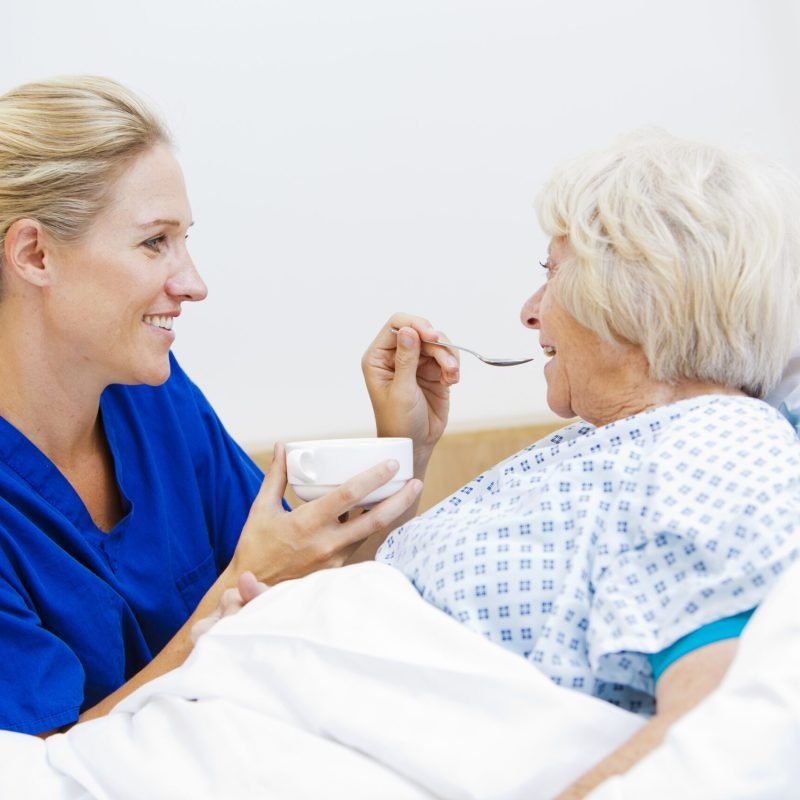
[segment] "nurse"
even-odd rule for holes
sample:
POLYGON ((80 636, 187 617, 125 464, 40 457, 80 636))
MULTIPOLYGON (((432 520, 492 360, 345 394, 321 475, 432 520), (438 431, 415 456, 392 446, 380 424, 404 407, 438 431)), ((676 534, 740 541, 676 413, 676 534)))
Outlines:
MULTIPOLYGON (((344 514, 359 498, 391 478, 397 466, 387 461, 327 496, 288 514, 281 502, 286 480, 281 446, 267 480, 229 435, 204 397, 170 353, 183 303, 202 301, 208 292, 187 250, 186 236, 193 223, 183 178, 164 127, 132 92, 105 78, 81 77, 26 84, 0 98, 0 652, 0 728, 42 735, 105 713, 136 687, 182 663, 191 648, 192 623, 209 615, 245 571, 267 584, 345 563, 365 540, 414 507, 422 484, 416 479, 367 514, 347 520, 344 514)), ((419 477, 447 418, 447 387, 458 378, 451 356, 444 352, 423 360, 428 379, 435 372, 437 392, 423 391, 414 375, 374 400, 379 434, 415 436, 419 477), (402 404, 415 407, 414 414, 397 413, 402 404)))

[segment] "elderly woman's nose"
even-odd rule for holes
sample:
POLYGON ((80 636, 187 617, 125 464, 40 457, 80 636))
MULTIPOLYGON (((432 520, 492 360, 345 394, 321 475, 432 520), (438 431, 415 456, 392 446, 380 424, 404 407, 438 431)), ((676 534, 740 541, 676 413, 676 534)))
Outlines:
POLYGON ((532 328, 539 328, 539 310, 542 297, 546 288, 546 284, 543 284, 523 305, 520 314, 521 321, 524 326, 532 328))
POLYGON ((190 301, 201 301, 208 295, 207 287, 196 268, 192 259, 187 254, 180 264, 180 268, 175 271, 168 280, 166 286, 167 291, 170 295, 190 301))

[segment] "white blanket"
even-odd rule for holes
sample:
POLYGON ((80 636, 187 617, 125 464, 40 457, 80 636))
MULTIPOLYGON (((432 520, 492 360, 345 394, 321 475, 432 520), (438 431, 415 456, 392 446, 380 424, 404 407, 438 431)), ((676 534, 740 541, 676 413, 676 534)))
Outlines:
POLYGON ((0 734, 0 797, 75 800, 88 797, 126 800, 251 798, 379 800, 440 798, 549 798, 626 739, 642 724, 640 719, 590 697, 556 687, 527 662, 486 641, 422 601, 404 577, 390 567, 372 563, 317 574, 276 586, 204 636, 184 666, 137 691, 105 718, 82 724, 45 741, 11 732, 0 734))

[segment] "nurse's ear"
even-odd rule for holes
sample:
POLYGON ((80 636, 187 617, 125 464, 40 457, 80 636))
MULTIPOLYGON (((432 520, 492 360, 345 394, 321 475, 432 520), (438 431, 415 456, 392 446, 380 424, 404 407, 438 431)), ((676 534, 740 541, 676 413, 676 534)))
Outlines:
POLYGON ((52 279, 51 271, 48 267, 46 254, 48 237, 43 225, 35 219, 21 218, 12 223, 5 236, 3 252, 3 268, 8 280, 8 274, 37 287, 49 286, 52 279))

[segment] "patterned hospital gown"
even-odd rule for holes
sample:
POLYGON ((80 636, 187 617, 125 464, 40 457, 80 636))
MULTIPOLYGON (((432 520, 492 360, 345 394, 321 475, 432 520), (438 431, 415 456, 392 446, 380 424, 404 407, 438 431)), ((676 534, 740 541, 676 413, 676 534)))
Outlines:
POLYGON ((800 550, 800 441, 784 417, 767 404, 749 397, 712 395, 681 401, 597 428, 580 421, 522 451, 484 473, 426 513, 390 534, 376 558, 404 571, 424 598, 477 632, 530 660, 557 684, 583 691, 645 715, 654 711, 654 682, 647 654, 659 652, 698 627, 755 607, 800 550))

